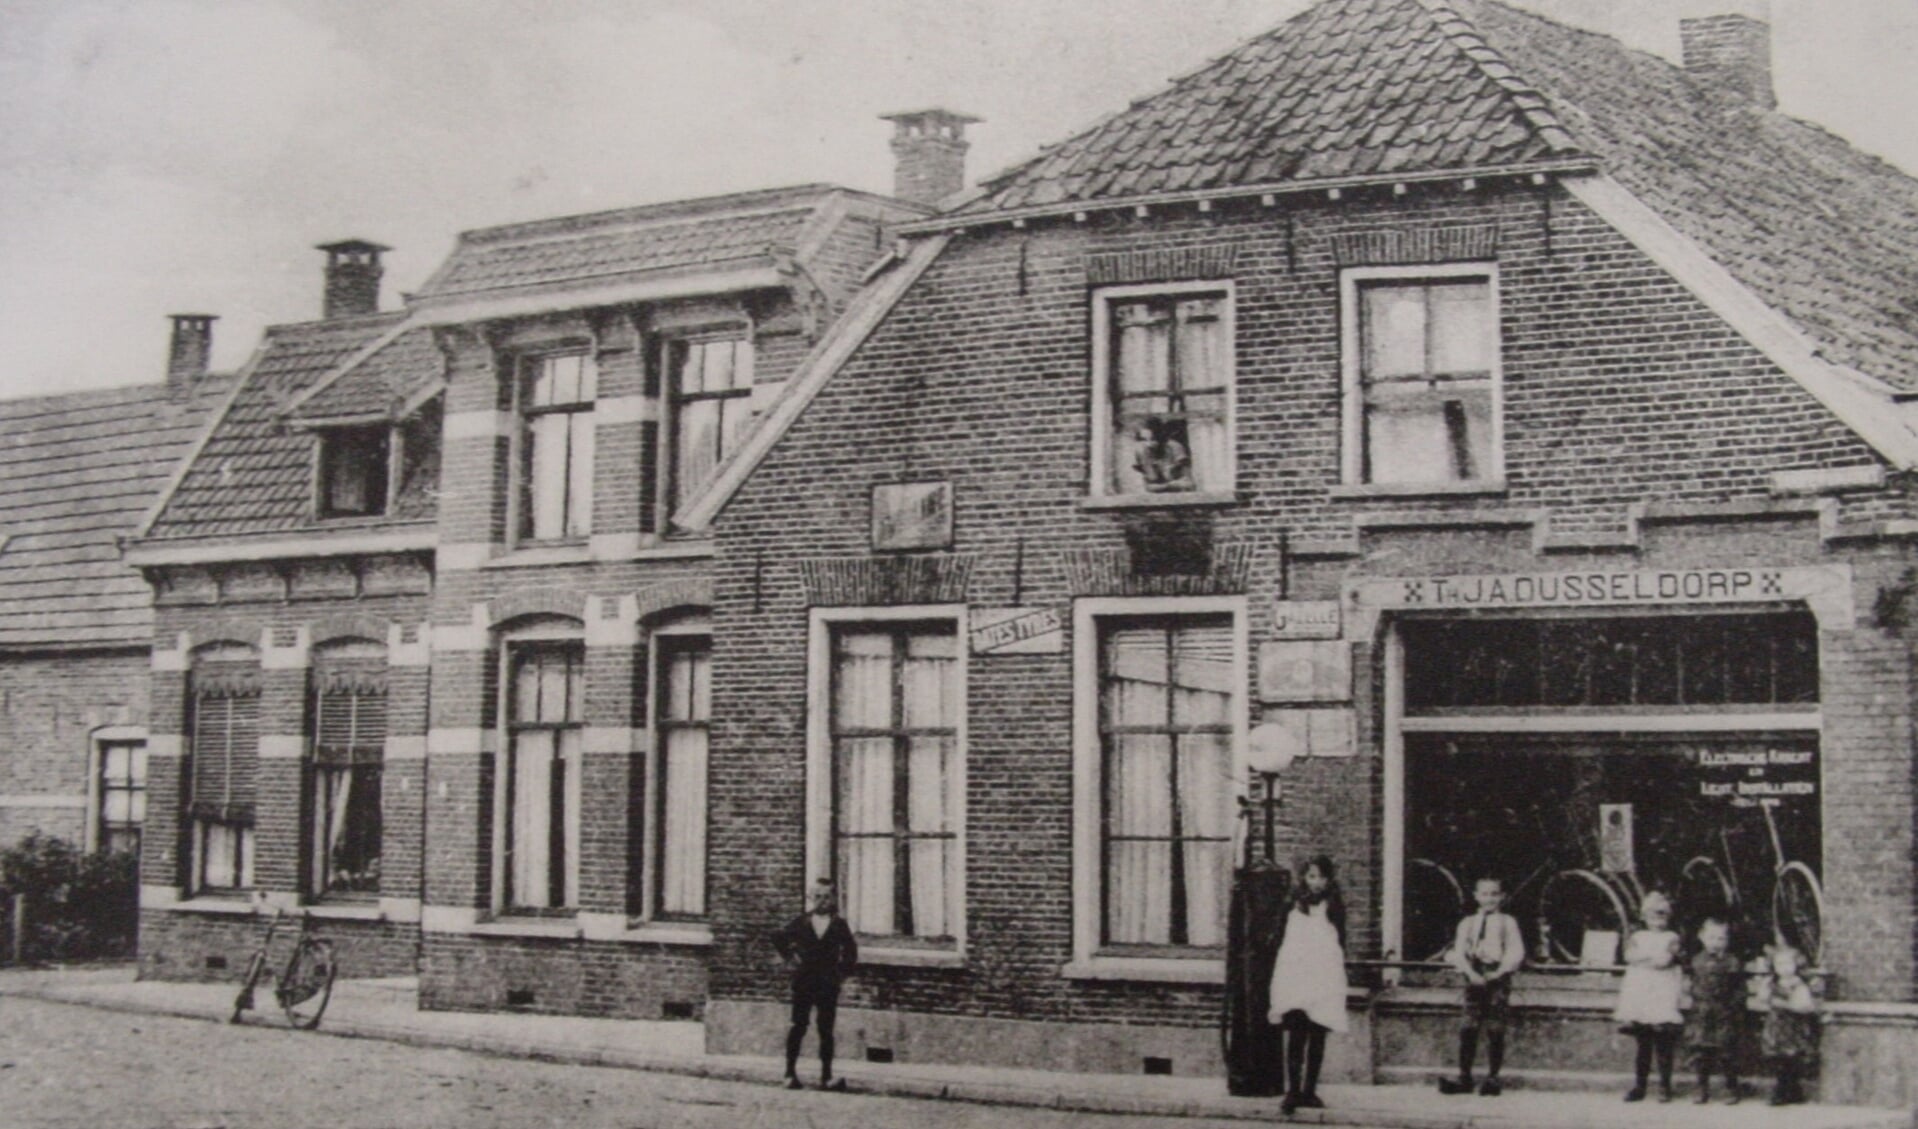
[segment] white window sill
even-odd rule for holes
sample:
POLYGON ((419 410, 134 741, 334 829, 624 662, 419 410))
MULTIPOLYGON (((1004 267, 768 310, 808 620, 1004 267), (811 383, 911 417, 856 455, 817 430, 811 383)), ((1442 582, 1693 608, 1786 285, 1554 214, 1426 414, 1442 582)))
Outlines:
POLYGON ((704 924, 687 922, 650 922, 636 925, 613 938, 620 943, 647 944, 682 947, 712 947, 714 940, 710 927, 704 924))
POLYGON ((538 545, 512 549, 502 555, 485 560, 480 567, 488 569, 525 567, 546 565, 590 563, 594 558, 588 545, 583 543, 538 545))
POLYGON ((315 919, 375 922, 388 921, 388 914, 376 903, 316 903, 302 907, 302 911, 309 914, 315 919))
POLYGON ((1212 958, 1192 959, 1145 957, 1096 956, 1067 963, 1062 969, 1062 977, 1079 980, 1222 985, 1225 980, 1225 966, 1222 960, 1212 958))
POLYGON ((173 912, 227 916, 258 916, 261 911, 257 903, 252 898, 236 897, 196 896, 160 908, 173 912))
POLYGON ((710 539, 694 540, 669 540, 650 545, 644 545, 632 553, 628 559, 641 560, 699 559, 716 556, 716 544, 710 539))
POLYGON ((462 931, 471 935, 576 940, 582 936, 582 928, 578 922, 570 919, 530 918, 498 918, 490 921, 476 922, 462 931))
POLYGON ((862 966, 907 967, 912 968, 963 968, 965 964, 964 953, 953 949, 930 949, 887 947, 872 945, 861 945, 858 955, 858 964, 862 966))
POLYGON ((1173 492, 1121 495, 1095 495, 1080 499, 1080 508, 1092 510, 1222 507, 1237 504, 1239 498, 1232 492, 1177 491, 1173 492))
POLYGON ((1507 492, 1507 483, 1503 478, 1454 482, 1412 483, 1378 483, 1334 485, 1329 488, 1329 497, 1336 499, 1405 498, 1488 495, 1501 495, 1507 492))

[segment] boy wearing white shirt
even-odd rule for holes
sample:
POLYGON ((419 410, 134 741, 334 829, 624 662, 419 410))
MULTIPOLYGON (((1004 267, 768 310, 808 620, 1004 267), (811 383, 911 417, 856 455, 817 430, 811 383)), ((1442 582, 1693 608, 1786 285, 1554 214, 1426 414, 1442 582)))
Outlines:
POLYGON ((1488 1073, 1477 1092, 1488 1097, 1502 1093, 1500 1074, 1504 1056, 1511 978, 1525 958, 1524 940, 1516 919, 1500 911, 1505 895, 1502 882, 1498 877, 1481 877, 1474 886, 1474 898, 1479 910, 1460 921, 1448 959, 1465 977, 1459 1048, 1460 1073, 1457 1079, 1440 1079, 1440 1090, 1447 1094, 1470 1094, 1474 1089, 1473 1071, 1480 1031, 1486 1035, 1488 1073))

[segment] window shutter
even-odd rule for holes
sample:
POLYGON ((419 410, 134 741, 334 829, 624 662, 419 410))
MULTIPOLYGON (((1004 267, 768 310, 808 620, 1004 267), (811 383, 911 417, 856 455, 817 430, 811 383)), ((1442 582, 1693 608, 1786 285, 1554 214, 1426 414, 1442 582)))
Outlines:
POLYGON ((383 673, 370 671, 334 670, 323 675, 317 695, 314 756, 317 763, 334 765, 377 764, 382 761, 387 728, 387 696, 383 673))
POLYGON ((257 680, 250 682, 213 678, 195 688, 192 785, 192 817, 213 822, 252 824, 257 797, 258 727, 259 694, 257 680))

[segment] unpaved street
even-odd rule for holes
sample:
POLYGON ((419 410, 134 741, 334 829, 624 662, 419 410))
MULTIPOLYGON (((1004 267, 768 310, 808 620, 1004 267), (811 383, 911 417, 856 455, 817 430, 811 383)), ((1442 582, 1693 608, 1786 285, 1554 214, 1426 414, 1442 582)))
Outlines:
POLYGON ((234 1028, 202 1021, 131 1015, 16 998, 0 998, 0 1129, 343 1129, 441 1126, 462 1129, 565 1125, 569 1129, 871 1129, 901 1127, 916 1129, 1218 1129, 1244 1123, 1069 1114, 851 1094, 793 1093, 770 1087, 639 1072, 514 1060, 254 1026, 234 1028))

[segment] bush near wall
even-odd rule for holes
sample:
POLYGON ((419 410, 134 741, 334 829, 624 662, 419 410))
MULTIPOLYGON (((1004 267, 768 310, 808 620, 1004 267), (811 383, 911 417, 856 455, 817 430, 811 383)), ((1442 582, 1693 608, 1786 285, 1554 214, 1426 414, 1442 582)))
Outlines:
POLYGON ((19 956, 26 961, 69 960, 132 956, 137 926, 137 860, 129 853, 88 854, 67 840, 33 833, 0 854, 0 959, 12 959, 14 895, 26 895, 24 950, 19 956))

